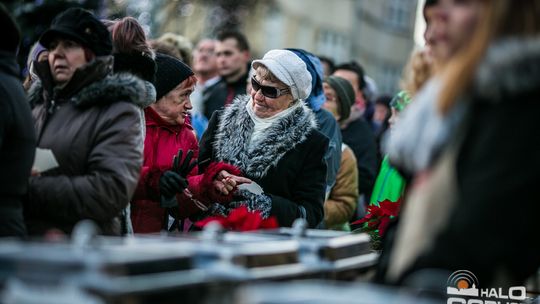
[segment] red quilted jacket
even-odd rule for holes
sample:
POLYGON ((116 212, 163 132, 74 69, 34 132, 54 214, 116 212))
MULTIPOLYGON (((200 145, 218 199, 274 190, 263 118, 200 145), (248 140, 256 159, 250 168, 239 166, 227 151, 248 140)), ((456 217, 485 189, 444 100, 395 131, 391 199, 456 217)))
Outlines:
MULTIPOLYGON (((148 107, 145 109, 146 129, 146 135, 144 145, 144 160, 138 185, 131 203, 131 218, 135 233, 146 233, 159 232, 162 228, 166 210, 160 207, 159 179, 163 172, 171 168, 173 159, 181 148, 184 152, 184 157, 189 149, 194 151, 193 160, 197 159, 199 150, 197 140, 192 128, 188 123, 181 125, 172 125, 165 122, 152 108, 148 107)), ((219 196, 211 186, 213 177, 221 170, 226 169, 230 172, 236 172, 235 168, 223 163, 215 163, 210 165, 204 174, 198 174, 198 167, 194 168, 188 176, 189 189, 197 199, 207 204, 213 201, 221 201, 228 198, 219 196)), ((190 199, 181 193, 177 197, 180 218, 185 218, 201 210, 190 199)))

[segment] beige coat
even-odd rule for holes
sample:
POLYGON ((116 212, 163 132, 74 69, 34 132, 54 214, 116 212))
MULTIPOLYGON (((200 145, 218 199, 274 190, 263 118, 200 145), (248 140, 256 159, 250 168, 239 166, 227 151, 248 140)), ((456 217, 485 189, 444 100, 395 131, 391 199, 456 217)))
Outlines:
POLYGON ((329 229, 337 229, 341 230, 346 223, 350 220, 355 210, 359 196, 358 187, 358 172, 356 162, 357 162, 353 152, 347 145, 343 144, 342 147, 342 154, 341 163, 336 178, 336 182, 324 204, 324 210, 325 214, 324 218, 325 226, 329 229))

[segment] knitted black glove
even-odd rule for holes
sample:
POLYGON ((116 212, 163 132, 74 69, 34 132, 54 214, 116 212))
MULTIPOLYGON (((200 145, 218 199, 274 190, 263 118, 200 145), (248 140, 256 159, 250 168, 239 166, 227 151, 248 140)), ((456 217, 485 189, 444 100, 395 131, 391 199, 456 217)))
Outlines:
POLYGON ((191 162, 193 155, 193 151, 189 149, 184 160, 180 163, 183 152, 180 148, 177 155, 173 159, 173 165, 171 169, 164 172, 160 178, 159 182, 159 186, 161 197, 161 207, 167 208, 176 206, 175 195, 184 191, 188 186, 187 176, 192 169, 196 166, 197 162, 195 161, 191 162))

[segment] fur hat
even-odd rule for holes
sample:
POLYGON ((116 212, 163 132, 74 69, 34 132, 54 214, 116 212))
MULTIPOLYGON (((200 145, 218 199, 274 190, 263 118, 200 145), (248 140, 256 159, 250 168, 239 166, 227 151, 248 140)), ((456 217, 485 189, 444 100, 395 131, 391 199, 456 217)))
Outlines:
POLYGON ((48 48, 53 39, 60 37, 71 39, 79 43, 93 52, 97 56, 101 56, 110 55, 112 51, 112 43, 110 34, 105 25, 90 12, 80 8, 69 8, 55 17, 49 29, 44 32, 39 41, 44 47, 48 48))
POLYGON ((354 103, 355 99, 355 93, 353 88, 349 81, 343 78, 336 76, 330 76, 326 78, 325 77, 324 82, 328 84, 333 88, 336 93, 337 97, 337 101, 339 105, 339 109, 340 121, 346 120, 350 115, 351 107, 354 103))
POLYGON ((265 66, 275 76, 283 83, 290 87, 291 93, 295 100, 300 99, 304 100, 311 94, 311 84, 312 80, 311 75, 307 69, 306 64, 296 55, 292 52, 287 50, 271 50, 265 54, 263 58, 258 60, 254 60, 252 64, 253 69, 255 69, 261 65, 265 66))
POLYGON ((157 53, 155 61, 157 66, 157 70, 154 84, 156 89, 156 101, 158 101, 185 80, 194 74, 190 67, 174 57, 159 53, 157 53))

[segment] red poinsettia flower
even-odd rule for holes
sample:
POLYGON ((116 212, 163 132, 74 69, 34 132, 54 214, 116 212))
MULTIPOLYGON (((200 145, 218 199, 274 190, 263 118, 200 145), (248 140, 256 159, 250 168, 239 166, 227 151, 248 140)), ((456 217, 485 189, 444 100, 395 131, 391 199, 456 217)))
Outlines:
POLYGON ((279 227, 275 217, 271 217, 267 219, 263 219, 259 211, 249 212, 246 206, 242 206, 232 210, 227 217, 219 216, 209 217, 195 223, 196 227, 202 228, 211 222, 216 221, 225 229, 236 231, 249 231, 261 229, 270 229, 279 227))
POLYGON ((363 218, 352 223, 354 225, 363 224, 362 231, 366 232, 380 236, 384 235, 390 223, 391 218, 397 216, 399 212, 401 204, 401 200, 394 202, 388 200, 384 200, 377 205, 370 205, 367 209, 367 214, 363 218))
POLYGON ((380 202, 380 209, 384 215, 393 216, 397 216, 401 205, 399 200, 396 202, 392 202, 388 200, 383 200, 385 201, 380 202))

